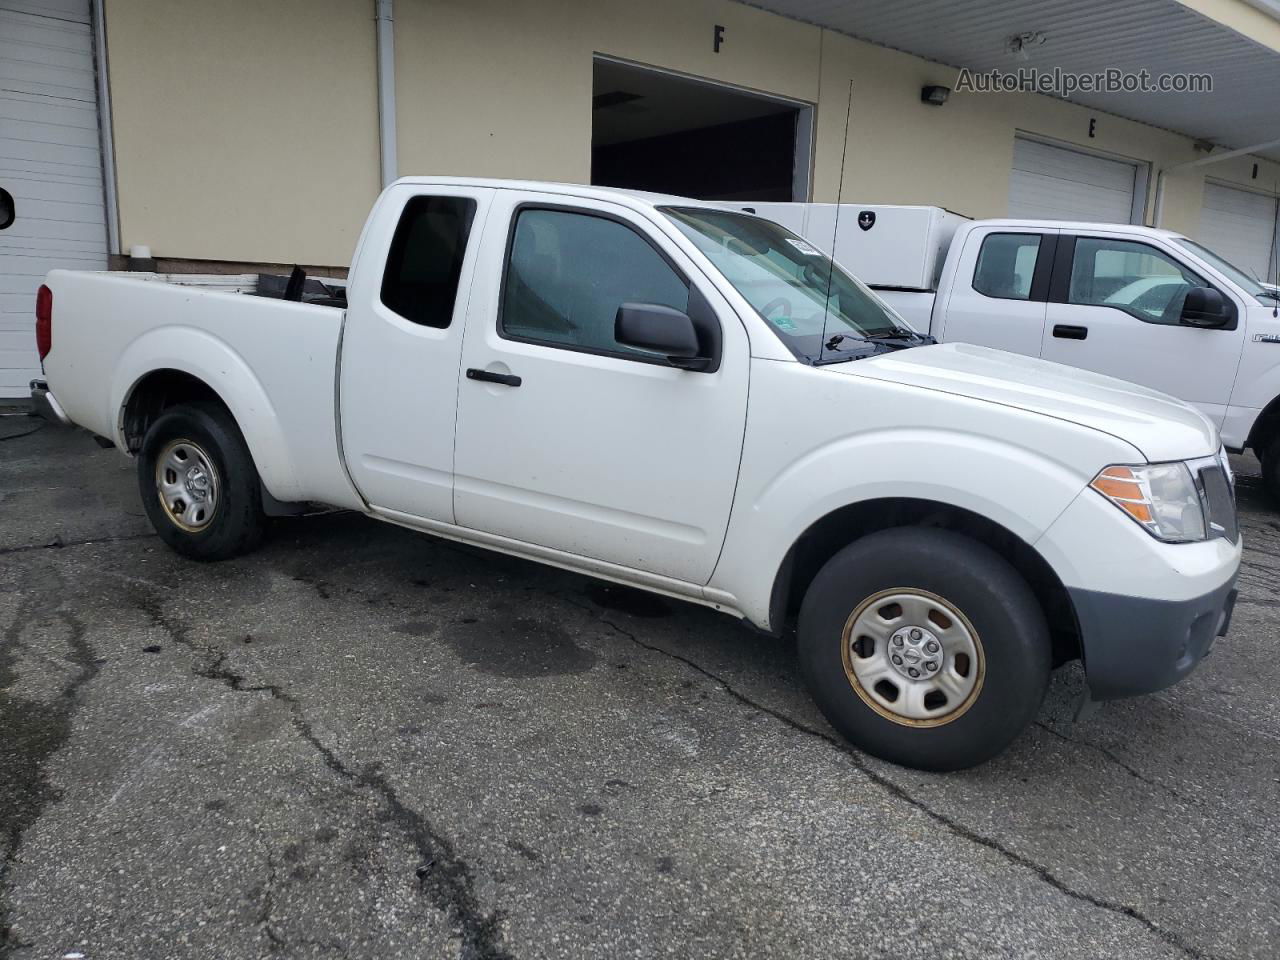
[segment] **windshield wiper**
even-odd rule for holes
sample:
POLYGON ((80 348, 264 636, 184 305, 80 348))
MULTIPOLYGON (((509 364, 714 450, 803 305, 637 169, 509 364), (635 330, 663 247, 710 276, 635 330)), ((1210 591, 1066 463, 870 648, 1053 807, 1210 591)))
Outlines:
POLYGON ((879 342, 908 341, 924 344, 932 344, 938 342, 931 335, 923 334, 913 330, 902 328, 891 328, 891 329, 868 334, 862 339, 879 342))

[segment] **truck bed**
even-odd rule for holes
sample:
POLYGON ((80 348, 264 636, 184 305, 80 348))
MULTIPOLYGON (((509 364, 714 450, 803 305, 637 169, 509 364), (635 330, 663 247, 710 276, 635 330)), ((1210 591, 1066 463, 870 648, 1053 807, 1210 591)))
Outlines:
POLYGON ((208 383, 225 384, 223 399, 242 428, 267 490, 279 501, 315 500, 341 506, 361 506, 341 462, 335 415, 336 365, 344 311, 336 307, 280 300, 245 289, 243 283, 217 290, 187 277, 180 283, 116 273, 53 271, 47 282, 53 293, 52 349, 43 363, 47 376, 57 384, 58 397, 71 420, 127 449, 122 427, 124 408, 133 389, 147 373, 161 369, 181 371, 208 383))

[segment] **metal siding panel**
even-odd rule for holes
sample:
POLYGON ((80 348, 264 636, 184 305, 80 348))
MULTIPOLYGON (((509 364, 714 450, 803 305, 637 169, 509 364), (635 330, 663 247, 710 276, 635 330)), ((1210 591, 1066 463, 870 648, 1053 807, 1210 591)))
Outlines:
MULTIPOLYGON (((1090 74, 1112 68, 1134 73, 1145 68, 1154 76, 1164 73, 1213 73, 1214 89, 1209 93, 1160 96, 1147 93, 1074 93, 1072 102, 1228 146, 1242 147, 1280 137, 1280 117, 1274 109, 1275 91, 1280 89, 1280 54, 1173 0, 1004 0, 998 3, 962 3, 928 0, 751 0, 750 5, 947 65, 979 71, 1013 71, 1023 66, 1090 74), (1005 48, 1008 36, 1026 30, 1042 31, 1049 39, 1024 62, 1016 60, 1005 48)), ((1266 154, 1280 159, 1280 150, 1266 154)))
POLYGON ((18 217, 13 227, 0 234, 0 397, 25 396, 29 380, 40 373, 33 340, 35 292, 49 270, 60 268, 98 270, 106 268, 106 233, 89 0, 0 0, 0 183, 14 195, 18 217))

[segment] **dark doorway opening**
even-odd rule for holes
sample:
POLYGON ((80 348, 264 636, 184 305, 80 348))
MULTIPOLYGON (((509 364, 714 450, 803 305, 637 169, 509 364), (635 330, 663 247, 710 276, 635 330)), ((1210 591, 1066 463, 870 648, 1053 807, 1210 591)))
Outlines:
POLYGON ((713 200, 808 200, 810 108, 797 103, 597 57, 594 67, 591 183, 713 200))

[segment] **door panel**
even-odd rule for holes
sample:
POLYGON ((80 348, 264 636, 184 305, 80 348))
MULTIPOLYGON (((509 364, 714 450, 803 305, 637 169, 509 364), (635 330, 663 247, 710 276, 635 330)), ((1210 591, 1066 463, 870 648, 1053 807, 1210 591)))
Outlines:
POLYGON ((340 403, 343 450, 353 481, 369 504, 420 517, 453 523, 452 486, 455 416, 467 297, 476 265, 476 245, 493 190, 402 186, 384 202, 362 248, 360 277, 377 277, 381 281, 351 288, 341 350, 340 403))
POLYGON ((459 392, 455 495, 457 523, 474 529, 695 583, 705 583, 713 571, 727 528, 745 426, 749 350, 745 331, 722 298, 670 240, 655 237, 640 216, 607 203, 583 203, 568 211, 560 198, 504 191, 495 204, 481 254, 486 265, 472 295, 463 354, 464 369, 519 378, 519 385, 468 377, 459 392), (612 342, 612 319, 620 302, 662 302, 684 310, 689 294, 680 278, 692 278, 719 320, 723 340, 720 367, 710 374, 680 370, 612 342), (505 225, 519 216, 510 248, 510 273, 505 225), (657 253, 637 230, 662 249, 657 253))
POLYGON ((1045 320, 1045 304, 1038 279, 1048 268, 1054 231, 1021 232, 1007 229, 975 229, 966 238, 943 314, 943 322, 938 335, 940 340, 965 342, 1001 349, 1029 356, 1039 356, 1045 320))
POLYGON ((1054 291, 1048 309, 1041 357, 1133 382, 1194 403, 1221 427, 1235 377, 1244 337, 1243 310, 1237 329, 1202 329, 1179 324, 1178 318, 1187 289, 1207 282, 1182 264, 1170 251, 1124 237, 1077 236, 1068 276, 1054 277, 1054 291))

